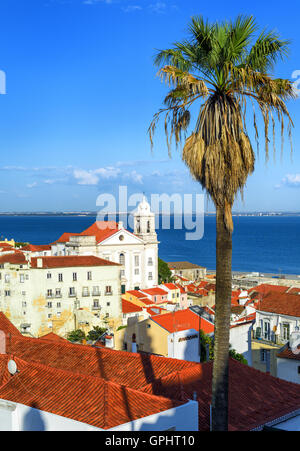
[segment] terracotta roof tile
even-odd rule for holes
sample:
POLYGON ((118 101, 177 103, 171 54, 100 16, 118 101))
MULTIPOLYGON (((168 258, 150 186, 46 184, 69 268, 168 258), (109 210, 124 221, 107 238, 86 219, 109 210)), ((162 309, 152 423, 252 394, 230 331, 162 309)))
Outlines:
POLYGON ((194 329, 198 332, 201 328, 205 333, 210 333, 214 331, 214 325, 207 321, 203 318, 193 312, 189 309, 184 310, 180 310, 173 312, 156 316, 153 320, 165 329, 172 333, 177 331, 181 331, 190 329, 194 329))
POLYGON ((44 256, 40 257, 35 257, 31 258, 31 266, 34 268, 38 268, 38 263, 37 265, 38 260, 42 260, 43 264, 42 268, 48 268, 71 267, 94 266, 119 266, 119 264, 94 256, 44 256))

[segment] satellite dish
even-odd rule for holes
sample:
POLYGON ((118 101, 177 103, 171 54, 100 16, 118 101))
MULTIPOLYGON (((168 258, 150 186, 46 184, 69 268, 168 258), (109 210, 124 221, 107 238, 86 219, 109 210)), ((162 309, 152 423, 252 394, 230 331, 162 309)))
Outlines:
POLYGON ((10 360, 7 365, 8 370, 11 375, 14 375, 17 371, 17 366, 15 361, 14 360, 10 360))

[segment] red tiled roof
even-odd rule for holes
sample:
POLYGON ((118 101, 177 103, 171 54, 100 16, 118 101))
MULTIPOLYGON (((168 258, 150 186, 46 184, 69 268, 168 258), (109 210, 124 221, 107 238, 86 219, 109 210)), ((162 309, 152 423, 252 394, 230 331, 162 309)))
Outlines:
POLYGON ((4 331, 8 337, 10 335, 8 334, 15 335, 22 337, 22 335, 20 331, 11 323, 4 313, 0 311, 0 330, 4 331))
POLYGON ((249 290, 248 289, 249 294, 256 293, 260 293, 258 294, 265 295, 269 293, 269 292, 284 293, 290 288, 286 286, 267 284, 261 284, 257 286, 256 286, 249 290))
POLYGON ((138 298, 142 298, 144 299, 146 297, 145 294, 144 294, 138 290, 130 290, 125 293, 129 293, 129 294, 134 296, 138 298))
POLYGON ((178 311, 160 315, 155 317, 154 321, 171 333, 191 329, 195 329, 196 331, 203 330, 206 334, 214 332, 214 325, 207 321, 203 318, 193 312, 189 309, 184 310, 178 310, 178 311))
POLYGON ((145 289, 142 290, 143 293, 146 293, 152 296, 157 295, 168 295, 168 292, 160 288, 156 287, 153 288, 145 289))
MULTIPOLYGON (((187 399, 192 399, 195 391, 199 408, 199 431, 209 431, 211 395, 212 362, 202 364, 169 358, 92 347, 12 335, 7 350, 13 357, 21 371, 11 378, 6 369, 9 355, 0 356, 0 372, 3 384, 0 390, 0 398, 31 405, 36 402, 36 407, 47 411, 106 429, 125 422, 169 408, 187 399), (145 394, 159 396, 164 398, 144 398, 145 394), (132 414, 128 420, 128 411, 132 414), (28 387, 28 393, 23 387, 28 387)), ((264 424, 300 408, 300 394, 299 385, 276 378, 230 359, 229 370, 229 430, 249 430, 264 424)))
POLYGON ((43 256, 39 257, 35 257, 31 258, 31 266, 34 268, 38 268, 37 261, 42 259, 43 263, 42 268, 48 268, 71 267, 94 266, 119 266, 119 264, 94 256, 43 256))
POLYGON ((42 251, 51 250, 51 245, 37 245, 29 244, 25 246, 20 250, 25 251, 38 252, 42 251))
POLYGON ((69 343, 68 340, 67 340, 52 332, 49 333, 44 335, 40 337, 39 338, 39 339, 44 340, 57 341, 61 342, 61 341, 69 343))
POLYGON ((178 288, 175 284, 171 283, 166 283, 162 284, 163 286, 171 290, 177 290, 178 288))
MULTIPOLYGON (((288 413, 300 408, 300 392, 298 384, 294 384, 266 374, 230 358, 229 371, 229 431, 247 431, 263 425, 288 413)), ((196 391, 199 410, 199 431, 209 431, 211 395, 212 367, 212 362, 202 364, 198 364, 189 369, 185 369, 176 373, 166 375, 153 383, 150 383, 141 390, 145 392, 178 399, 182 390, 191 400, 196 391)))
POLYGON ((282 293, 277 293, 271 292, 264 297, 257 305, 257 310, 286 315, 291 316, 300 317, 300 296, 286 293, 280 294, 282 293))
POLYGON ((62 234, 60 238, 53 243, 52 244, 60 243, 64 243, 68 242, 71 236, 79 236, 82 234, 78 233, 74 233, 66 232, 62 234))
POLYGON ((0 255, 0 264, 6 263, 15 264, 26 264, 28 263, 26 259, 24 254, 21 252, 13 252, 15 253, 3 254, 5 255, 0 255))
POLYGON ((123 298, 122 299, 122 313, 125 313, 123 314, 138 312, 143 310, 142 307, 138 306, 131 302, 123 298))
POLYGON ((118 226, 117 222, 113 221, 97 221, 79 235, 83 235, 94 236, 96 237, 97 244, 98 243, 106 239, 114 234, 118 231, 118 226))
POLYGON ((277 354, 278 359, 279 358, 283 358, 295 360, 300 360, 300 346, 298 346, 297 351, 298 353, 293 352, 290 347, 286 346, 282 351, 277 354))
POLYGON ((154 395, 145 393, 107 381, 101 378, 74 374, 73 372, 50 367, 41 364, 24 362, 21 371, 9 379, 0 389, 0 398, 10 401, 16 402, 94 426, 103 429, 107 429, 181 405, 184 401, 172 400, 154 395))

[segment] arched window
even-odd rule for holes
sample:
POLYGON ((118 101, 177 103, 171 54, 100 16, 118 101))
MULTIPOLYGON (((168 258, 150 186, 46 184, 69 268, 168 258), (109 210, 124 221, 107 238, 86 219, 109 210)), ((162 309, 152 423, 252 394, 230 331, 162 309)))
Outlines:
POLYGON ((121 253, 119 256, 119 263, 122 265, 126 264, 125 263, 125 257, 124 253, 121 253))

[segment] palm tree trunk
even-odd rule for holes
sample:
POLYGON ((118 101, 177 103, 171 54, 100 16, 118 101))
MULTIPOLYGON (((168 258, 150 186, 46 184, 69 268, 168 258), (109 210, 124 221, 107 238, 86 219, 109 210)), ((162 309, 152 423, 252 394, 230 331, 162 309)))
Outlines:
POLYGON ((224 431, 228 430, 228 375, 229 353, 229 340, 230 326, 231 304, 232 278, 231 270, 232 252, 232 236, 231 232, 227 230, 224 220, 225 209, 217 207, 216 222, 216 230, 217 234, 216 241, 216 299, 215 322, 215 330, 214 334, 215 338, 212 389, 212 430, 217 431, 224 431))

